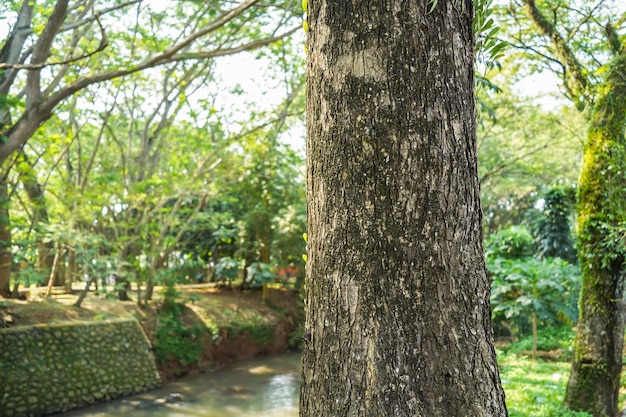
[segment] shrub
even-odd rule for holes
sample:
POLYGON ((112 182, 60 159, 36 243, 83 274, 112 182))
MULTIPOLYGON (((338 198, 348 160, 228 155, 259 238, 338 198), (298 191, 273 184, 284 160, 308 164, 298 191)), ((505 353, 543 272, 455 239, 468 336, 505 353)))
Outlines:
MULTIPOLYGON (((543 351, 552 351, 561 349, 569 353, 563 356, 563 358, 568 357, 573 348, 575 333, 572 327, 564 325, 556 327, 552 326, 542 328, 538 331, 537 344, 537 349, 543 351)), ((529 335, 521 338, 515 342, 510 344, 503 349, 511 352, 528 351, 532 349, 533 337, 529 335)))
POLYGON ((180 304, 170 302, 161 309, 157 316, 157 323, 155 331, 155 337, 153 349, 157 362, 162 363, 172 358, 176 358, 184 365, 196 363, 200 360, 203 349, 203 338, 205 331, 201 326, 197 325, 187 327, 182 319, 182 308, 180 304))
POLYGON ((268 283, 274 282, 275 278, 275 273, 271 269, 271 265, 261 262, 253 262, 248 268, 248 272, 246 277, 246 281, 247 285, 251 288, 259 288, 263 286, 263 284, 268 283))
POLYGON ((515 259, 532 256, 535 251, 534 242, 534 238, 526 227, 522 226, 512 226, 488 237, 485 242, 485 251, 487 258, 496 258, 515 259))
POLYGON ((494 319, 511 321, 518 328, 527 329, 533 314, 545 325, 556 325, 560 323, 572 324, 577 318, 577 302, 580 289, 580 275, 579 268, 559 258, 537 259, 528 257, 521 259, 487 258, 487 267, 493 279, 491 292, 492 314, 494 319))
POLYGON ((240 265, 239 261, 230 257, 221 257, 217 262, 215 267, 216 281, 228 282, 229 284, 237 278, 239 273, 240 265))

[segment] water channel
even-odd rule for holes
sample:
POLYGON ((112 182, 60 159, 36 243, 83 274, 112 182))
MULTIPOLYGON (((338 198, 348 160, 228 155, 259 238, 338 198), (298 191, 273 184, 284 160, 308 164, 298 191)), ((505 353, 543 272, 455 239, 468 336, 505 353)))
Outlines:
POLYGON ((186 416, 209 417, 294 417, 298 415, 300 354, 282 354, 224 366, 214 371, 173 381, 162 388, 151 392, 61 414, 64 417, 180 417, 186 416))

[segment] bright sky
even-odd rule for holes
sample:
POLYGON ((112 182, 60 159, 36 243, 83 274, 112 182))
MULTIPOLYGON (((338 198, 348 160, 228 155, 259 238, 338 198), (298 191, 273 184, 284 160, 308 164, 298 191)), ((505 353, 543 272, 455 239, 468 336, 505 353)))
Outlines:
POLYGON ((541 73, 536 74, 526 77, 513 87, 513 91, 518 95, 522 97, 534 98, 534 101, 547 110, 552 110, 560 106, 568 104, 568 101, 563 97, 558 88, 560 82, 557 76, 551 72, 546 71, 541 73))

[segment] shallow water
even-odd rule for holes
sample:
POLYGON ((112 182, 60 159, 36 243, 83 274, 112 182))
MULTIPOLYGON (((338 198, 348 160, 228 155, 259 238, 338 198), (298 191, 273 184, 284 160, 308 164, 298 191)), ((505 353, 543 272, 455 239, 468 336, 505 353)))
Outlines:
POLYGON ((300 354, 284 354, 252 360, 224 366, 217 370, 194 376, 188 377, 169 383, 163 388, 151 392, 65 413, 60 415, 66 417, 179 417, 186 416, 209 417, 292 417, 298 416, 300 354), (173 394, 179 394, 183 397, 181 402, 166 403, 164 400, 173 394))

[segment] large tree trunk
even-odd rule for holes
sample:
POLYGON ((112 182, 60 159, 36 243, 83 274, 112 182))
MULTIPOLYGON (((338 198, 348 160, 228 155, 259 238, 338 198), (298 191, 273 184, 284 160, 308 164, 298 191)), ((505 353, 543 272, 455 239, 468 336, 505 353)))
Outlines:
POLYGON ((306 321, 303 339, 303 365, 300 416, 385 416, 438 417, 507 416, 498 373, 490 319, 489 284, 484 265, 476 149, 473 64, 472 1, 439 1, 430 14, 431 0, 409 2, 399 0, 360 2, 340 0, 309 1, 307 124, 308 259, 306 283, 306 321))
POLYGON ((581 308, 576 338, 574 358, 566 395, 565 404, 568 408, 587 411, 595 417, 615 417, 618 413, 618 404, 624 332, 623 305, 624 258, 623 253, 623 238, 618 231, 623 228, 626 220, 626 183, 624 173, 624 162, 626 158, 624 131, 626 115, 626 52, 615 58, 608 74, 604 93, 598 100, 591 121, 580 180, 578 186, 578 222, 579 256, 583 277, 580 303, 581 308))

